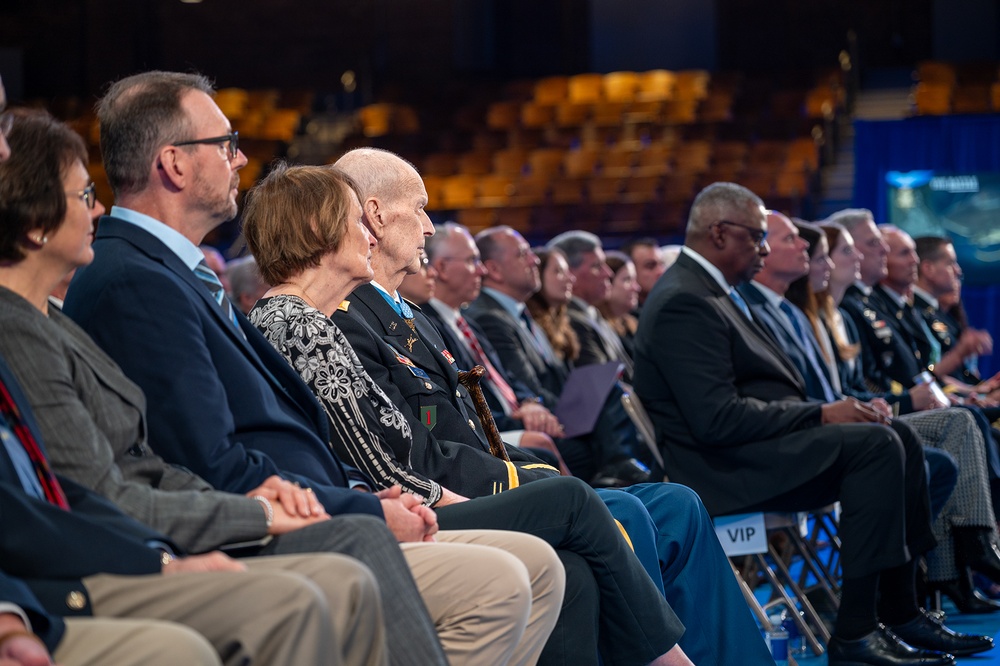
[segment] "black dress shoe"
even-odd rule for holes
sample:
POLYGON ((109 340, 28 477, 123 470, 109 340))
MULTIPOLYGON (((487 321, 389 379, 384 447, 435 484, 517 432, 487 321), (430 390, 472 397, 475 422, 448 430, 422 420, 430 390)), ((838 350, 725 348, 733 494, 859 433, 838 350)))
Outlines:
POLYGON ((989 528, 977 527, 953 527, 952 532, 956 547, 956 554, 959 564, 963 564, 969 569, 977 572, 986 576, 995 582, 1000 583, 1000 548, 992 541, 992 532, 989 528))
POLYGON ((859 639, 853 640, 844 640, 834 635, 828 643, 828 666, 954 666, 956 660, 952 655, 916 649, 902 642, 889 632, 880 624, 875 631, 859 639))
POLYGON ((954 631, 932 619, 921 609, 920 615, 905 624, 889 626, 888 630, 910 646, 965 656, 987 651, 995 647, 992 637, 963 634, 954 631))
POLYGON ((595 488, 621 488, 650 481, 650 470, 635 458, 628 458, 603 466, 589 484, 595 488))
POLYGON ((983 596, 972 585, 970 578, 967 573, 964 575, 960 573, 959 579, 950 581, 929 581, 928 588, 932 593, 939 592, 950 599, 958 609, 961 614, 982 614, 1000 611, 1000 604, 983 596))

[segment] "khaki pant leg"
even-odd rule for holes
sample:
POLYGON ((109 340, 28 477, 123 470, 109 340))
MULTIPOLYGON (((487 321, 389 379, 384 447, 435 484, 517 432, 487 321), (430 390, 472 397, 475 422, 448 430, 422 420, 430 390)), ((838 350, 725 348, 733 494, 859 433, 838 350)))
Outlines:
POLYGON ((289 664, 341 666, 341 659, 330 630, 330 620, 326 601, 318 587, 300 574, 282 571, 249 571, 236 573, 187 573, 170 575, 122 576, 102 574, 84 579, 96 617, 147 618, 169 620, 189 626, 209 640, 227 666, 239 664, 289 664))
POLYGON ((500 666, 508 663, 522 639, 531 611, 531 588, 527 569, 516 557, 498 548, 455 542, 451 542, 429 543, 403 543, 401 547, 437 631, 439 639, 451 666, 500 666))
POLYGON ((280 569, 294 572, 306 576, 322 591, 328 603, 334 636, 339 638, 343 663, 347 666, 386 666, 388 659, 385 627, 378 585, 372 573, 365 565, 350 557, 334 554, 310 554, 300 556, 288 555, 250 558, 243 561, 254 571, 280 569))
POLYGON ((213 648, 204 637, 186 626, 165 621, 91 618, 66 618, 66 631, 53 656, 56 663, 67 666, 221 666, 220 659, 213 648))
POLYGON ((565 570, 554 549, 541 539, 531 535, 517 532, 494 530, 458 530, 454 531, 443 531, 438 534, 438 540, 444 542, 462 542, 495 547, 506 551, 518 558, 527 569, 531 587, 531 613, 522 639, 508 663, 512 666, 531 666, 536 664, 543 648, 558 619, 565 589, 565 570))

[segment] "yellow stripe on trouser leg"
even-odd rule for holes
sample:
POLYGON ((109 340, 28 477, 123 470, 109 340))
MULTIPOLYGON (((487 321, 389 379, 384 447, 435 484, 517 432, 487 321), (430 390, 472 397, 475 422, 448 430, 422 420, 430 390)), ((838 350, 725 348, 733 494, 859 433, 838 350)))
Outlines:
POLYGON ((623 526, 621 522, 616 519, 614 519, 620 531, 633 552, 635 550, 631 540, 627 532, 623 526))

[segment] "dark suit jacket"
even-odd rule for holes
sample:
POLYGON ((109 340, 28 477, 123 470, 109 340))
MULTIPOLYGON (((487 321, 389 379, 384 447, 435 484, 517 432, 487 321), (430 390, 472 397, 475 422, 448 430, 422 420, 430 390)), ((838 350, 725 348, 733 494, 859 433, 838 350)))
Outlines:
POLYGON ((926 367, 931 361, 930 353, 931 349, 930 342, 926 336, 919 313, 912 307, 899 305, 882 284, 873 287, 873 292, 875 308, 882 314, 886 316, 887 320, 908 343, 913 352, 920 367, 926 367))
MULTIPOLYGON (((940 345, 942 355, 946 353, 956 345, 963 331, 961 327, 955 319, 948 314, 935 307, 919 294, 914 293, 914 308, 917 312, 922 317, 940 345)), ((978 384, 982 379, 975 369, 963 364, 950 374, 957 379, 972 385, 978 384)))
POLYGON ((347 489, 349 472, 331 452, 326 418, 308 387, 242 314, 237 314, 242 336, 232 325, 203 284, 173 252, 151 234, 130 223, 107 216, 102 218, 94 244, 95 261, 78 272, 69 290, 64 309, 146 394, 151 448, 170 462, 188 467, 216 488, 244 494, 275 474, 313 489, 330 514, 367 513, 382 516, 378 498, 347 489))
POLYGON ((579 340, 581 349, 577 361, 577 365, 603 364, 614 360, 618 360, 616 355, 607 348, 602 337, 589 318, 585 304, 577 298, 573 298, 570 302, 567 309, 571 325, 579 340))
POLYGON ((892 301, 886 302, 886 297, 880 293, 880 288, 875 287, 870 295, 866 295, 855 286, 851 286, 846 293, 840 308, 849 315, 860 335, 863 359, 863 372, 867 381, 879 390, 893 393, 893 382, 898 383, 897 389, 907 389, 913 386, 913 378, 925 369, 917 359, 912 336, 897 322, 897 314, 902 316, 900 309, 892 301))
POLYGON ((558 471, 515 447, 507 447, 512 466, 492 456, 480 422, 465 388, 458 383, 457 372, 443 343, 433 325, 416 309, 415 314, 415 330, 409 327, 372 285, 363 285, 355 290, 332 318, 350 342, 366 370, 410 421, 413 438, 411 461, 414 469, 457 493, 470 497, 489 495, 537 479, 557 475, 558 471))
POLYGON ((712 514, 734 513, 790 490, 828 467, 839 452, 839 443, 823 436, 821 421, 821 403, 807 401, 802 377, 765 331, 747 319, 719 284, 691 258, 683 254, 657 284, 644 306, 636 339, 636 389, 652 419, 670 480, 694 487, 712 514))
POLYGON ((475 320, 493 346, 507 371, 527 386, 533 395, 542 397, 545 405, 551 409, 556 406, 568 373, 566 366, 559 363, 549 364, 537 350, 530 334, 521 327, 520 323, 491 296, 484 292, 466 309, 465 317, 475 320))
POLYGON ((43 640, 50 653, 54 651, 65 630, 65 624, 60 617, 48 613, 31 590, 24 582, 5 573, 0 570, 0 601, 13 603, 20 607, 28 617, 33 633, 43 640))
MULTIPOLYGON (((57 615, 90 614, 89 602, 80 607, 67 606, 68 596, 73 592, 87 596, 81 578, 101 573, 136 575, 157 573, 161 570, 160 553, 145 544, 157 540, 180 553, 180 549, 166 537, 129 518, 106 500, 67 479, 59 478, 70 505, 70 512, 28 495, 23 489, 15 468, 4 447, 0 447, 0 549, 3 571, 24 580, 48 612, 57 615)), ((0 358, 0 381, 6 386, 19 410, 26 426, 44 449, 40 430, 27 400, 5 362, 0 358)))
MULTIPOLYGON (((748 282, 740 285, 738 289, 750 307, 757 322, 762 324, 785 354, 793 363, 804 380, 807 396, 821 401, 826 400, 823 381, 827 382, 828 387, 833 390, 827 376, 820 377, 819 373, 825 372, 823 368, 815 367, 807 355, 794 330, 790 330, 785 322, 784 313, 774 307, 764 294, 753 284, 748 282)), ((813 346, 814 358, 822 359, 822 353, 811 332, 811 325, 806 321, 805 331, 813 346)), ((836 395, 830 399, 837 399, 836 395)))
MULTIPOLYGON (((844 394, 866 402, 879 397, 885 399, 890 405, 899 403, 899 414, 907 414, 913 412, 912 399, 907 390, 898 394, 882 391, 879 387, 869 385, 863 373, 864 358, 858 356, 853 366, 849 364, 840 357, 838 348, 833 345, 833 352, 836 359, 842 390, 844 394)), ((852 318, 842 309, 841 313, 849 344, 860 344, 860 336, 852 318)), ((866 352, 861 346, 861 355, 866 352)))

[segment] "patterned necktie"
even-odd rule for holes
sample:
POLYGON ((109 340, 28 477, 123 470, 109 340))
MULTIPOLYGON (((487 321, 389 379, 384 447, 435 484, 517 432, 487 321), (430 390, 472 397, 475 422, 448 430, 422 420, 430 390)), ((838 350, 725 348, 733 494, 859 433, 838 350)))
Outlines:
POLYGON ((743 298, 735 288, 731 288, 729 291, 729 296, 733 301, 746 316, 749 320, 753 321, 750 309, 748 305, 743 298))
POLYGON ((238 321, 233 310, 232 304, 226 295, 224 288, 216 273, 203 260, 198 263, 194 269, 194 273, 208 289, 216 301, 222 309, 225 316, 231 321, 238 331, 240 331, 238 321))
POLYGON ((413 311, 406 302, 405 300, 400 299, 397 303, 399 309, 399 313, 404 319, 408 320, 412 320, 414 317, 413 311))
POLYGON ((406 302, 401 297, 398 301, 395 297, 380 289, 376 290, 390 306, 404 321, 413 333, 416 333, 414 314, 412 310, 406 302))
POLYGON ((477 364, 481 365, 486 369, 489 380, 507 404, 511 411, 517 410, 519 405, 516 394, 501 374, 490 361, 482 347, 477 337, 465 319, 460 315, 455 323, 468 344, 477 364))
POLYGON ((46 499, 52 504, 65 510, 69 510, 69 505, 65 494, 58 481, 52 472, 48 462, 38 443, 22 418, 17 406, 4 383, 0 381, 0 411, 18 441, 23 447, 31 462, 46 499))

